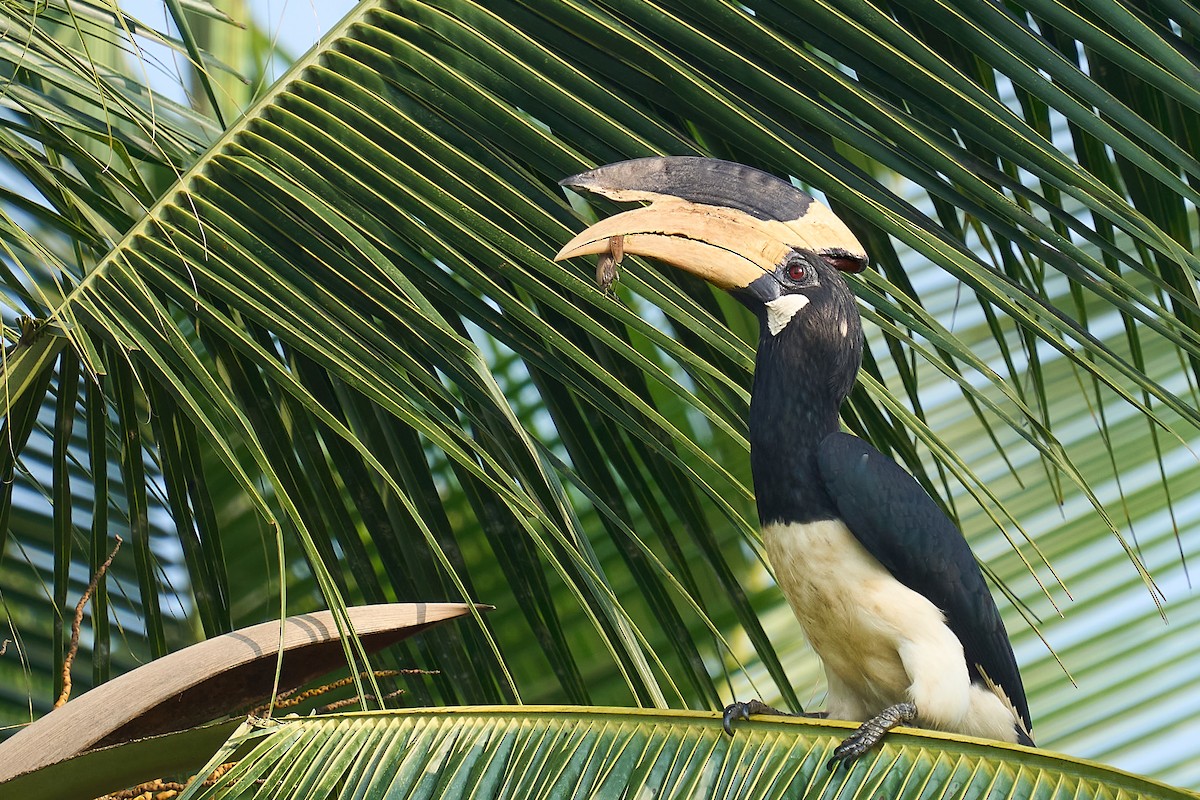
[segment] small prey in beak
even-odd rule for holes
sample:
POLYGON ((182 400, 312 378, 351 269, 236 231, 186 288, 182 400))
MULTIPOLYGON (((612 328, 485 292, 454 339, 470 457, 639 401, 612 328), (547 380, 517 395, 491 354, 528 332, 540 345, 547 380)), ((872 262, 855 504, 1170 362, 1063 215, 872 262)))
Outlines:
POLYGON ((624 256, 624 238, 621 234, 608 237, 608 247, 606 251, 600 253, 597 258, 596 269, 596 282, 599 288, 607 295, 613 295, 612 285, 620 278, 618 268, 624 256))

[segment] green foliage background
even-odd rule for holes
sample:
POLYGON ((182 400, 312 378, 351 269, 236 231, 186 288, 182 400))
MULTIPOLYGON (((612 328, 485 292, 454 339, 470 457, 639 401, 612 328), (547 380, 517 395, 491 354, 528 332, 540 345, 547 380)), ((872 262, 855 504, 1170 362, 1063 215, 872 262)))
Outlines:
POLYGON ((556 266, 548 257, 595 212, 557 188, 556 179, 594 164, 658 152, 705 153, 755 164, 819 190, 865 241, 879 267, 857 282, 871 353, 845 423, 906 463, 955 515, 1002 591, 1041 744, 1195 786, 1197 605, 1180 556, 1196 550, 1196 330, 1197 8, 1179 2, 987 3, 458 2, 365 2, 270 89, 253 78, 270 56, 268 36, 205 4, 169 5, 173 38, 98 3, 5 4, 1 23, 4 284, 8 333, 1 583, 11 651, 0 663, 1 713, 15 724, 48 708, 64 646, 64 617, 119 532, 127 543, 89 616, 76 690, 198 637, 325 603, 471 598, 498 611, 392 654, 388 662, 443 670, 409 686, 404 703, 561 702, 716 708, 735 695, 820 705, 820 674, 767 575, 754 526, 744 428, 754 332, 736 304, 656 266, 629 262, 615 299, 592 287, 587 265, 556 266), (143 42, 153 38, 207 70, 185 74, 196 102, 174 102, 145 88, 143 42), (18 314, 50 321, 19 344, 18 314), (1029 623, 1035 623, 1078 683, 1075 689, 1029 623))

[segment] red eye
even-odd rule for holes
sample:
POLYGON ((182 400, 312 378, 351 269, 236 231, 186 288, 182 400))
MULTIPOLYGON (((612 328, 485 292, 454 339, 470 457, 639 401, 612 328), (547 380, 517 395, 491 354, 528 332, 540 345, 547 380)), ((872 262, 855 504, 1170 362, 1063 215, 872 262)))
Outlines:
POLYGON ((806 278, 807 272, 806 265, 800 261, 794 261, 787 266, 787 275, 792 281, 801 282, 806 278))

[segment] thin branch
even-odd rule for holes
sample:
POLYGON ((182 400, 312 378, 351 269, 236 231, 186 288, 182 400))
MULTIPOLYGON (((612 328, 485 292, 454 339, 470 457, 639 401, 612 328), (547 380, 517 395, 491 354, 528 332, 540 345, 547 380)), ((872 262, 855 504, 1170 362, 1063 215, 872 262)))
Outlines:
POLYGON ((100 566, 76 606, 71 629, 71 638, 69 648, 63 663, 62 674, 62 692, 52 707, 57 708, 63 705, 68 701, 72 687, 71 668, 77 654, 84 609, 120 548, 122 541, 121 536, 115 536, 116 544, 108 557, 100 566))

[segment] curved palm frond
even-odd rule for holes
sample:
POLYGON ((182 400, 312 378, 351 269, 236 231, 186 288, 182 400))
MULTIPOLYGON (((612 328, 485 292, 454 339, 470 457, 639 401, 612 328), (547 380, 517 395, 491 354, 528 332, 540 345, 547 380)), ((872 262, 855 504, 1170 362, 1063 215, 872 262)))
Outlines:
POLYGON ((995 797, 1046 798, 1086 796, 1191 797, 1188 793, 1088 762, 1012 746, 987 745, 971 739, 916 731, 890 734, 883 746, 849 769, 826 770, 828 757, 849 728, 846 724, 794 719, 757 723, 728 738, 713 714, 615 709, 548 708, 514 709, 467 708, 344 716, 256 728, 245 724, 200 772, 246 754, 221 780, 202 788, 197 782, 184 798, 335 796, 338 791, 366 796, 383 791, 419 791, 427 796, 520 797, 566 793, 588 796, 624 795, 637 791, 669 796, 810 797, 953 797, 982 793, 995 797), (296 761, 297 751, 315 756, 296 761))
POLYGON ((668 796, 811 797, 949 797, 974 796, 1041 799, 1074 797, 1191 798, 1192 794, 1087 761, 1021 747, 986 744, 970 738, 904 729, 889 734, 882 747, 848 769, 826 770, 826 761, 849 727, 845 723, 794 719, 762 720, 726 737, 715 714, 696 712, 566 707, 467 707, 337 715, 244 723, 235 731, 227 724, 142 740, 87 754, 18 778, 6 785, 27 798, 89 798, 127 782, 180 769, 203 776, 228 763, 214 782, 194 780, 181 798, 311 798, 418 794, 425 797, 625 796, 634 792, 668 796), (217 747, 221 734, 230 735, 224 746, 217 747), (205 767, 204 753, 217 751, 205 767))

